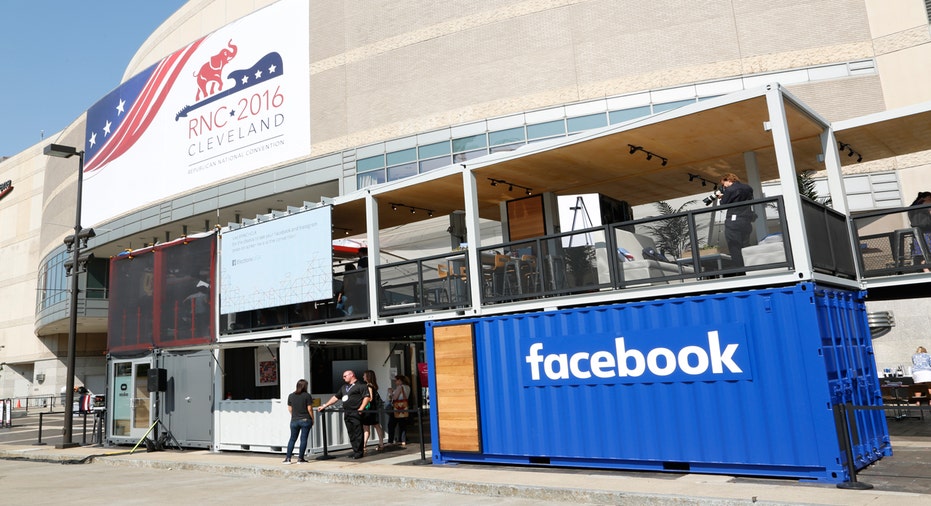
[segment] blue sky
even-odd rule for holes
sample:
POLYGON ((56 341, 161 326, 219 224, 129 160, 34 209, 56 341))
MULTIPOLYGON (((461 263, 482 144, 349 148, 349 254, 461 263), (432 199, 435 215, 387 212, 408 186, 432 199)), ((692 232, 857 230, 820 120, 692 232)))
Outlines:
POLYGON ((65 128, 102 97, 118 86, 129 62, 140 46, 157 27, 186 2, 186 0, 0 0, 0 152, 0 156, 12 156, 39 142, 52 142, 54 134, 65 128))

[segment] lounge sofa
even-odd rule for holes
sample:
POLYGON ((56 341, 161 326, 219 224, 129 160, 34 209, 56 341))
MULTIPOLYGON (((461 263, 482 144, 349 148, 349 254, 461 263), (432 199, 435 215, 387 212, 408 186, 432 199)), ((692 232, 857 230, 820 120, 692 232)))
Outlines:
POLYGON ((745 266, 768 265, 766 264, 782 263, 786 261, 785 248, 782 234, 778 233, 768 235, 764 238, 756 245, 743 248, 742 251, 745 266))
POLYGON ((643 254, 647 250, 656 251, 655 243, 650 237, 621 230, 617 230, 618 257, 623 268, 623 278, 626 283, 638 280, 658 279, 694 272, 692 266, 680 265, 673 261, 666 261, 648 258, 643 254))

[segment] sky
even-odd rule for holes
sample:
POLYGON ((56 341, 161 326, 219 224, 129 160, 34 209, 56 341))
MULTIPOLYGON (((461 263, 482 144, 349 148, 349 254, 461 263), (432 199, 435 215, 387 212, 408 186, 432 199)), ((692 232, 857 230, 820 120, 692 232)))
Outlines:
POLYGON ((0 157, 14 155, 37 143, 54 141, 54 135, 69 125, 95 103, 119 85, 125 70, 135 53, 152 32, 184 4, 187 0, 0 0, 0 157))

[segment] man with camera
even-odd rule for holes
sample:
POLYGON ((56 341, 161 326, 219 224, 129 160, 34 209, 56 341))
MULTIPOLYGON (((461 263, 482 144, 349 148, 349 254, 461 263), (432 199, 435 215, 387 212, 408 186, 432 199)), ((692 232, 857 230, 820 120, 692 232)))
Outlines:
MULTIPOLYGON (((727 209, 725 225, 725 241, 728 247, 728 252, 735 266, 744 267, 744 262, 741 249, 747 244, 752 229, 753 212, 750 206, 738 206, 727 209)), ((738 202, 753 200, 753 189, 748 185, 741 182, 738 176, 732 173, 727 173, 722 178, 720 182, 724 189, 719 198, 722 205, 738 202)))

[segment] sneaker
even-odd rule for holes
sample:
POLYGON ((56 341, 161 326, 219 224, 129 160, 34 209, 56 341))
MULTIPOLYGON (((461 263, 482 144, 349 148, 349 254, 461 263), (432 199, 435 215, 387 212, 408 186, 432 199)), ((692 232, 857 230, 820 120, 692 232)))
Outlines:
POLYGON ((284 459, 282 463, 282 464, 287 465, 293 464, 291 463, 293 462, 289 459, 284 459))
POLYGON ((302 458, 297 461, 298 464, 303 464, 308 462, 308 461, 302 458))

